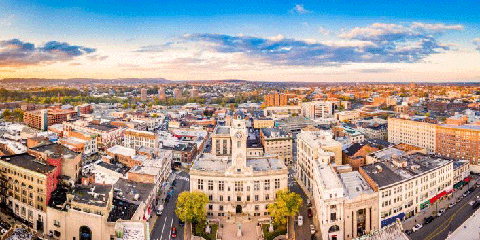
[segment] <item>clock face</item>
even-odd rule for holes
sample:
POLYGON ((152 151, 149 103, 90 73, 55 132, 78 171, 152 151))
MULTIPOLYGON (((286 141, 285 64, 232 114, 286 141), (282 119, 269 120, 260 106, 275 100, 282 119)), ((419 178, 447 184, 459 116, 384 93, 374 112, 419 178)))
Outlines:
POLYGON ((242 132, 238 131, 240 132, 236 132, 235 134, 236 138, 241 139, 243 136, 242 132))

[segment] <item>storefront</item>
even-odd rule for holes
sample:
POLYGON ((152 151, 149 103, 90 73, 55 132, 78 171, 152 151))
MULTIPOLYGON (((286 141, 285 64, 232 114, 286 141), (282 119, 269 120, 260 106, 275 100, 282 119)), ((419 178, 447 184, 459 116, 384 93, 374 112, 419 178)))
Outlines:
POLYGON ((395 222, 397 219, 402 220, 404 219, 406 215, 404 214, 406 213, 402 212, 397 215, 387 219, 381 221, 381 227, 384 227, 389 225, 395 222))

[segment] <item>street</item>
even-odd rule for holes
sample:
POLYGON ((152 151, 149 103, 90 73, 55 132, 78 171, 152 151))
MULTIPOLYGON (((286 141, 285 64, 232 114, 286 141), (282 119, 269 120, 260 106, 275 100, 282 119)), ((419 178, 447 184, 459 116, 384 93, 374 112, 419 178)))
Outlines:
POLYGON ((432 223, 424 225, 422 219, 418 221, 423 224, 423 226, 421 229, 414 233, 409 236, 411 239, 428 240, 441 240, 446 239, 449 233, 454 231, 457 228, 464 222, 477 210, 472 208, 471 203, 480 193, 480 188, 476 188, 473 192, 468 195, 459 202, 451 209, 446 209, 446 212, 441 216, 434 219, 432 223))
POLYGON ((153 240, 171 240, 172 238, 170 233, 171 227, 176 227, 177 231, 177 235, 176 239, 183 239, 183 226, 179 226, 179 220, 175 213, 176 203, 179 193, 185 191, 189 191, 189 174, 184 172, 178 172, 176 178, 176 185, 174 188, 174 193, 170 199, 168 203, 165 203, 163 212, 161 216, 159 216, 153 227, 152 225, 151 238, 153 240))
POLYGON ((291 191, 300 194, 303 200, 303 202, 299 212, 299 215, 303 216, 303 225, 298 227, 297 222, 295 218, 295 233, 296 239, 307 240, 311 239, 310 229, 310 225, 313 224, 313 218, 308 218, 307 213, 307 202, 308 198, 295 180, 294 176, 293 178, 294 171, 293 169, 289 169, 289 183, 288 183, 290 192, 291 191))

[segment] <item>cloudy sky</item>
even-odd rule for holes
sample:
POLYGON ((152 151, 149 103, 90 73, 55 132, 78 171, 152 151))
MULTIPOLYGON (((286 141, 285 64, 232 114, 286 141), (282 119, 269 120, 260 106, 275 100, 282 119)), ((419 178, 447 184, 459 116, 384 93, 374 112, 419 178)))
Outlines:
POLYGON ((0 0, 0 78, 14 77, 65 78, 94 78, 161 77, 174 80, 231 79, 282 81, 480 81, 480 5, 471 1, 441 0, 401 0, 379 1, 319 0, 292 1, 276 0, 213 1, 165 0, 160 1, 132 0, 78 0, 74 1, 54 0, 0 0))

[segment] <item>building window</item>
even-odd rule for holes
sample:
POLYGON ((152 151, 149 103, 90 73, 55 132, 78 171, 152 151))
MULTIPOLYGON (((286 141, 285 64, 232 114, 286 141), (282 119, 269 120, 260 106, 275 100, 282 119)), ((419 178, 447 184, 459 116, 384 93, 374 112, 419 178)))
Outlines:
POLYGON ((241 196, 237 196, 237 201, 241 201, 241 196))
POLYGON ((219 211, 223 211, 224 208, 223 205, 220 205, 219 207, 219 211))
POLYGON ((259 205, 255 205, 255 211, 259 211, 259 205))
POLYGON ((257 191, 260 189, 260 182, 258 181, 254 181, 254 190, 257 191))
POLYGON ((255 195, 254 197, 255 201, 259 201, 259 195, 255 195))
POLYGON ((223 195, 220 195, 219 197, 219 201, 223 201, 223 195))
POLYGON ((280 187, 280 179, 275 179, 275 189, 279 189, 280 187))
POLYGON ((247 201, 250 201, 250 195, 247 195, 247 201))
POLYGON ((203 190, 203 179, 198 179, 197 183, 198 181, 198 186, 197 187, 199 190, 203 190))
POLYGON ((331 216, 331 221, 336 221, 336 213, 332 213, 330 214, 331 216))
POLYGON ((268 179, 264 181, 264 190, 270 190, 270 180, 268 179))
POLYGON ((213 180, 208 180, 208 190, 213 190, 213 180))
POLYGON ((209 195, 209 201, 213 201, 213 195, 209 195))
POLYGON ((269 194, 266 194, 265 196, 265 200, 269 200, 269 194))
POLYGON ((220 191, 224 191, 224 181, 219 181, 218 190, 220 191))
POLYGON ((235 190, 236 192, 243 191, 243 182, 239 181, 236 181, 235 184, 235 190))
POLYGON ((213 210, 213 205, 209 205, 208 208, 209 210, 213 210))

